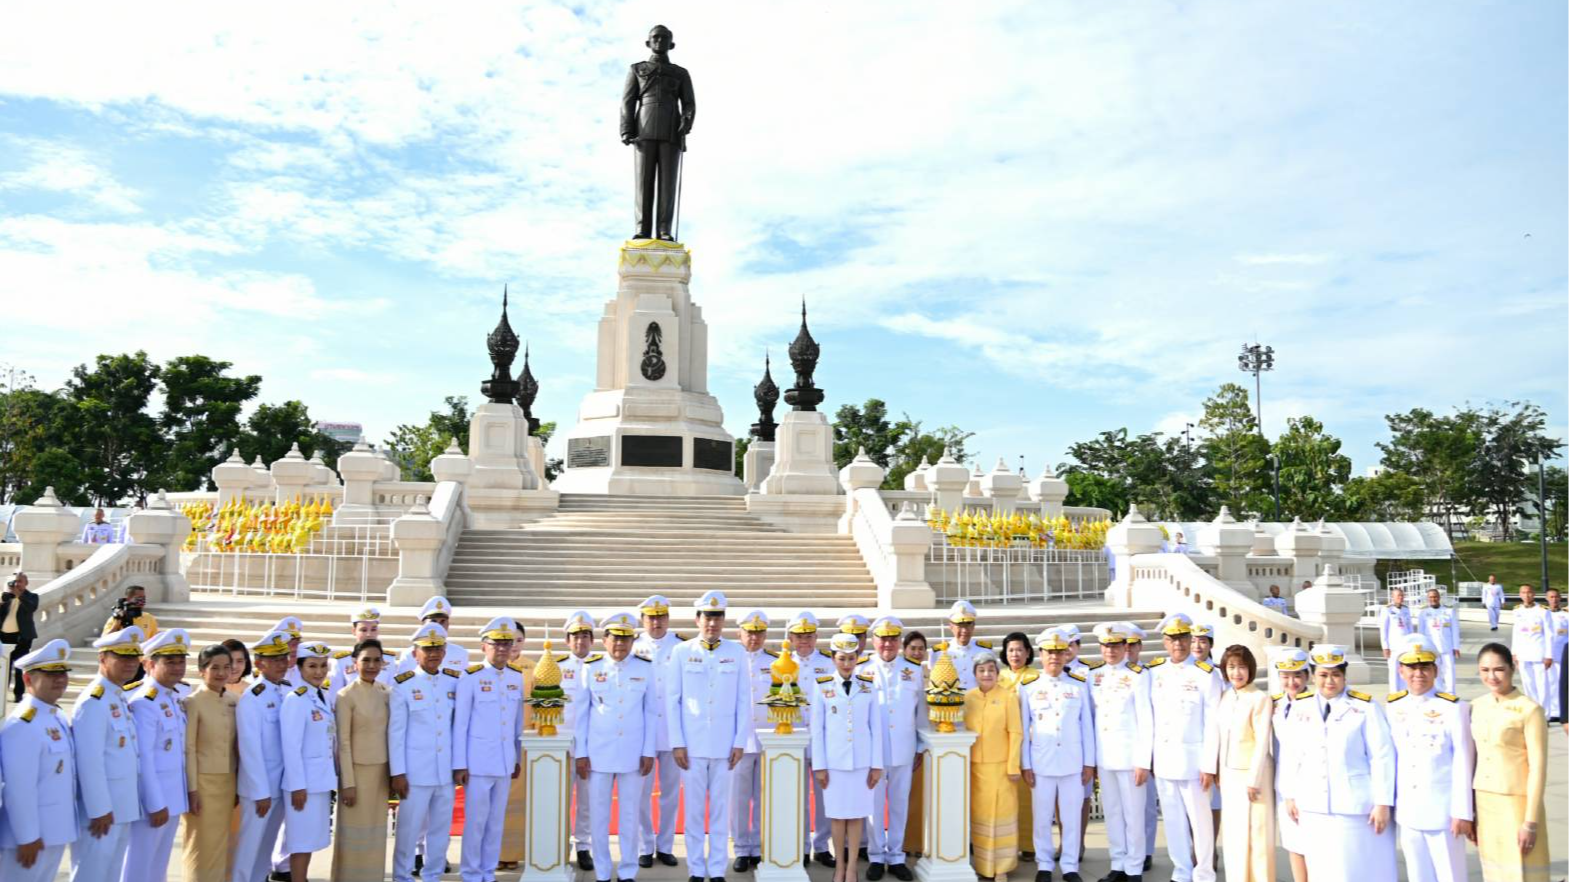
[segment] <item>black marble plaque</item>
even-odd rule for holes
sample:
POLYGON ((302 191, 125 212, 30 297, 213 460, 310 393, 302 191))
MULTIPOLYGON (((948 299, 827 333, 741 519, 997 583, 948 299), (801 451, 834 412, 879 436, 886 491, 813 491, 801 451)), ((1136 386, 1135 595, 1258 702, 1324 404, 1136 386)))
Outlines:
POLYGON ((693 438, 694 468, 729 472, 734 470, 734 456, 731 442, 704 438, 693 438))
POLYGON ((621 466, 665 467, 680 468, 683 464, 683 438, 679 436, 647 435, 623 435, 621 439, 621 466))
POLYGON ((609 467, 610 463, 609 453, 611 440, 610 436, 598 436, 594 437, 569 439, 567 468, 609 467))

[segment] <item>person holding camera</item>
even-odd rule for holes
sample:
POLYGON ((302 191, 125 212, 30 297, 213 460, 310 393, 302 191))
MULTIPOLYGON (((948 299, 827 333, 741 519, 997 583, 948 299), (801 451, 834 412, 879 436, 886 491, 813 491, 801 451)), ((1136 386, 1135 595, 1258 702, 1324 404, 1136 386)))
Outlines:
POLYGON ((159 632, 156 618, 145 611, 146 593, 144 586, 132 585, 127 588, 124 597, 117 601, 101 632, 101 637, 133 626, 140 629, 148 641, 159 632))
POLYGON ((38 596, 28 590, 28 576, 18 568, 8 580, 5 592, 0 593, 0 644, 12 645, 10 680, 13 693, 13 702, 20 702, 23 694, 23 680, 16 666, 19 659, 28 654, 37 635, 33 618, 38 605, 38 596))

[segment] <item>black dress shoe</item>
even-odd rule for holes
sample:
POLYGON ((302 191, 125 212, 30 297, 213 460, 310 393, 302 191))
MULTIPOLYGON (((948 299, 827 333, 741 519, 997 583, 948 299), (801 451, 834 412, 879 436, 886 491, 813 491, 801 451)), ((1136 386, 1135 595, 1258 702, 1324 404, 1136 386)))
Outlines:
POLYGON ((1101 878, 1098 882, 1125 882, 1129 878, 1125 872, 1118 870, 1113 870, 1106 876, 1101 878))
POLYGON ((688 882, 705 882, 704 877, 693 875, 689 877, 688 882))
POLYGON ((270 882, 292 882, 292 875, 290 871, 278 871, 276 870, 270 873, 269 878, 270 882))
POLYGON ((761 862, 761 856, 751 856, 749 859, 750 868, 754 870, 760 866, 761 862))
POLYGON ((902 863, 895 863, 890 866, 890 871, 894 878, 903 882, 912 882, 913 875, 907 865, 902 863))
POLYGON ((1062 882, 1082 882, 1082 878, 1079 873, 1070 871, 1071 872, 1065 872, 1062 878, 1062 882))
POLYGON ((868 850, 865 846, 858 848, 858 859, 863 863, 869 862, 868 850))
POLYGON ((415 854, 414 861, 413 874, 417 876, 420 874, 423 868, 423 855, 419 854, 415 854))
POLYGON ((670 853, 656 852, 656 857, 660 863, 666 866, 676 866, 678 862, 675 856, 670 853))
POLYGON ((1147 872, 1152 869, 1153 861, 1152 855, 1147 855, 1142 866, 1143 871, 1147 872))
POLYGON ((834 868, 836 865, 836 860, 830 852, 826 851, 814 853, 813 857, 818 863, 827 868, 834 868))
POLYGON ((1035 877, 1035 882, 1052 882, 1053 878, 1053 873, 1048 870, 1037 870, 1035 877))
POLYGON ((1020 851, 1018 855, 1018 861, 1022 864, 1035 862, 1035 852, 1031 851, 1020 851))
POLYGON ((651 868, 653 865, 654 856, 651 854, 645 854, 638 857, 638 864, 640 868, 651 868))
POLYGON ((878 862, 870 862, 867 868, 866 878, 872 882, 882 879, 885 873, 886 867, 884 863, 878 862))
POLYGON ((592 871, 594 868, 594 863, 590 852, 586 850, 578 850, 576 854, 578 868, 585 871, 592 871))
POLYGON ((739 873, 748 871, 750 864, 750 858, 746 856, 738 856, 735 860, 732 866, 732 870, 739 873))
POLYGON ((725 877, 710 877, 709 882, 726 882, 725 877))
POLYGON ((1142 873, 1138 875, 1125 875, 1124 878, 1125 882, 1143 882, 1143 876, 1142 873))

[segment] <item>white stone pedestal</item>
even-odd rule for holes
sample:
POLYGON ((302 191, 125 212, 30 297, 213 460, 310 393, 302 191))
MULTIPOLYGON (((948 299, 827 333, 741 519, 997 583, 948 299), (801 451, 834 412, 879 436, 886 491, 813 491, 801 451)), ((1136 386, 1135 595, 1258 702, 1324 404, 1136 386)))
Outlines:
POLYGON ((582 402, 577 426, 567 433, 565 469, 552 485, 558 492, 645 495, 741 495, 745 489, 734 473, 733 437, 723 428, 723 410, 707 388, 707 329, 700 309, 690 297, 691 257, 683 245, 652 240, 632 240, 620 249, 618 294, 608 302, 598 328, 598 358, 595 389, 582 402))
POLYGON ((761 492, 768 495, 834 495, 840 492, 838 476, 833 457, 833 432, 825 414, 815 411, 791 411, 786 413, 777 430, 774 466, 762 485, 761 492))
POLYGON ((773 467, 775 459, 776 442, 765 442, 754 439, 748 446, 743 459, 743 481, 747 492, 757 492, 773 467))
POLYGON ((540 482, 529 461, 527 423, 522 410, 514 404, 489 402, 479 406, 471 419, 469 454, 473 466, 468 485, 475 489, 531 490, 540 487, 540 482))
POLYGON ((976 882, 977 877, 969 858, 970 828, 970 749, 978 734, 961 729, 953 733, 918 731, 918 749, 924 753, 923 798, 925 809, 922 855, 915 867, 913 875, 922 882, 976 882))
POLYGON ((573 879, 569 846, 571 816, 569 805, 572 772, 569 754, 573 739, 568 733, 545 736, 526 731, 523 737, 522 774, 525 778, 528 805, 525 811, 526 834, 521 880, 560 882, 573 879))
POLYGON ((759 730, 758 736, 762 749, 760 834, 762 842, 762 860, 755 873, 757 882, 806 882, 808 876, 802 858, 802 844, 806 839, 810 804, 806 784, 807 766, 804 754, 810 737, 804 730, 785 735, 759 730))

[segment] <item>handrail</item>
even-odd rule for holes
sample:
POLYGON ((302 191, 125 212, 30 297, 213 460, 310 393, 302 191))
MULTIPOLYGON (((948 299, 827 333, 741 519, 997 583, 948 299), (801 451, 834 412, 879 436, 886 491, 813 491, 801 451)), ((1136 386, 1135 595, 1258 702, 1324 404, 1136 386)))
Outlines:
POLYGON ((1305 649, 1324 638, 1324 630, 1321 626, 1273 611, 1207 573, 1187 555, 1176 553, 1135 554, 1131 559, 1132 581, 1131 602, 1136 607, 1164 609, 1167 613, 1185 612, 1197 621, 1210 622, 1215 627, 1214 644, 1219 648, 1236 642, 1246 646, 1262 661, 1270 647, 1287 646, 1305 649))
POLYGON ((83 561, 38 589, 39 603, 36 621, 39 641, 61 637, 69 639, 95 634, 107 618, 115 600, 123 595, 125 584, 134 580, 144 585, 162 580, 165 551, 161 546, 149 544, 108 544, 99 546, 83 561))
POLYGON ((890 589, 897 578, 896 567, 887 539, 891 540, 893 519, 878 488, 863 488, 852 491, 854 510, 850 516, 849 531, 880 593, 890 589))
POLYGON ((437 483, 429 505, 431 515, 445 526, 442 543, 438 553, 435 571, 438 577, 444 581, 463 531, 467 525, 468 515, 463 484, 451 481, 437 483))

